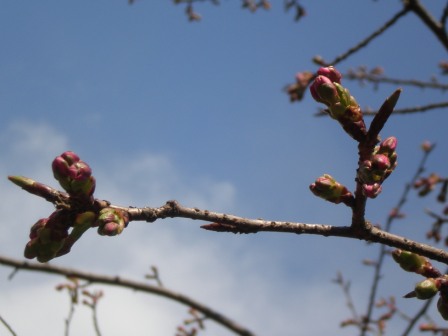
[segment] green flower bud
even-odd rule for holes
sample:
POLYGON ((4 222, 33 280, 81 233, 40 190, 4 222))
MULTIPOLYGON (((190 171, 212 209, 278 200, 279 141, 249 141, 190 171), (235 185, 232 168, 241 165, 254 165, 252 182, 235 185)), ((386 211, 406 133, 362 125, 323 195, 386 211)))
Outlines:
POLYGON ((422 300, 426 300, 432 298, 439 291, 438 284, 437 280, 433 278, 428 278, 418 283, 415 287, 415 293, 417 298, 422 300))
POLYGON ((414 253, 398 249, 393 251, 392 256, 395 261, 399 264, 402 269, 409 272, 413 272, 417 273, 423 269, 427 262, 426 258, 414 253))
POLYGON ((325 174, 317 179, 316 179, 315 183, 311 184, 309 188, 315 195, 324 199, 330 202, 337 204, 343 202, 345 203, 350 201, 353 197, 346 187, 336 181, 334 178, 327 174, 325 174))
POLYGON ((118 209, 112 208, 103 208, 100 212, 97 220, 94 226, 98 226, 98 233, 101 235, 114 236, 120 234, 127 225, 129 221, 127 213, 118 209))

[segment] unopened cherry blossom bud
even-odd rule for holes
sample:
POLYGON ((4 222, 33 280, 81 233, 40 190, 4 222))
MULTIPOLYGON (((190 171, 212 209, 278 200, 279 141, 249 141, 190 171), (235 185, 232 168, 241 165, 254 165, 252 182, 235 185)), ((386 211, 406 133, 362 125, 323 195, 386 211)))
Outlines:
POLYGON ((31 239, 26 245, 25 247, 24 254, 25 258, 29 259, 33 259, 37 257, 38 244, 38 240, 36 237, 35 239, 31 239))
POLYGON ((339 83, 340 84, 342 77, 341 73, 332 66, 328 66, 330 67, 322 67, 317 71, 318 75, 324 76, 328 78, 333 82, 339 83))
POLYGON ((428 153, 429 152, 433 149, 435 145, 432 143, 428 141, 424 141, 421 145, 421 148, 423 151, 428 153))
POLYGON ((315 195, 328 201, 337 204, 343 202, 347 204, 351 202, 353 196, 349 190, 344 186, 336 181, 334 178, 327 174, 325 174, 317 179, 316 179, 315 183, 311 184, 309 188, 315 195))
POLYGON ((439 284, 437 280, 433 278, 428 278, 418 283, 415 287, 415 293, 417 298, 422 300, 426 300, 431 298, 438 293, 439 289, 439 284))
POLYGON ((95 187, 95 179, 91 176, 92 172, 88 164, 83 161, 73 152, 67 151, 54 159, 52 166, 54 176, 65 190, 70 194, 74 194, 80 196, 89 197, 93 194, 95 187))
POLYGON ((397 139, 394 137, 392 136, 387 138, 380 143, 378 152, 381 153, 385 153, 392 154, 395 150, 397 146, 397 139))
POLYGON ((127 213, 121 210, 113 208, 103 208, 100 212, 97 220, 95 224, 98 228, 98 233, 101 235, 114 236, 120 234, 127 225, 129 221, 127 213))
POLYGON ((385 171, 390 168, 391 164, 389 159, 386 155, 382 154, 377 154, 372 157, 372 163, 373 169, 382 170, 380 171, 385 171))
POLYGON ((395 261, 400 265, 400 267, 406 271, 411 272, 419 273, 423 269, 427 262, 426 258, 412 252, 397 249, 392 252, 392 256, 395 261))
POLYGON ((362 190, 364 195, 369 198, 375 198, 381 193, 382 189, 382 188, 381 184, 377 183, 372 183, 374 184, 363 184, 362 186, 362 190))
POLYGON ((80 159, 78 155, 71 151, 66 151, 59 156, 55 158, 52 164, 52 167, 54 176, 57 180, 61 179, 65 179, 66 177, 71 175, 70 170, 70 166, 79 161, 80 159))
POLYGON ((310 87, 310 91, 313 97, 316 101, 324 104, 328 106, 335 104, 340 100, 337 88, 330 79, 324 76, 317 76, 314 81, 310 87))

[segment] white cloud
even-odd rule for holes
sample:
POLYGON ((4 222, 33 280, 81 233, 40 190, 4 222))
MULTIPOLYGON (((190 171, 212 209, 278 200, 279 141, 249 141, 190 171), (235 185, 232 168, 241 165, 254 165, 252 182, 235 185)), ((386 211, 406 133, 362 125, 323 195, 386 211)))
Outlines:
MULTIPOLYGON (((261 335, 292 335, 303 334, 326 335, 335 330, 341 315, 345 318, 346 313, 331 308, 341 304, 341 294, 327 279, 317 282, 288 278, 284 270, 291 266, 282 265, 282 253, 289 253, 280 249, 259 252, 262 247, 247 246, 252 240, 232 235, 220 235, 198 230, 199 222, 175 219, 150 223, 133 223, 118 237, 101 237, 90 231, 74 247, 70 254, 53 261, 57 264, 142 280, 150 265, 158 266, 164 283, 167 287, 188 295, 226 314, 231 318, 261 335)), ((235 210, 236 188, 226 181, 216 181, 211 177, 185 176, 167 156, 144 153, 123 155, 120 162, 91 162, 98 182, 97 196, 123 205, 158 206, 167 200, 174 198, 189 205, 228 211, 235 210)), ((9 269, 0 268, 2 295, 0 314, 16 327, 19 335, 33 334, 37 325, 43 325, 42 334, 60 335, 68 309, 67 295, 56 292, 53 287, 63 279, 20 271, 13 281, 4 286, 9 269)), ((175 327, 187 316, 187 308, 159 298, 104 286, 94 286, 104 290, 106 294, 99 306, 100 325, 105 335, 173 335, 175 327)), ((22 170, 38 180, 50 181, 50 163, 54 156, 65 150, 69 141, 49 125, 18 122, 8 127, 1 138, 3 163, 0 170, 3 176, 22 170), (32 156, 31 166, 26 164, 32 156)), ((4 201, 0 205, 2 219, 1 253, 20 258, 29 228, 34 221, 50 212, 51 208, 42 200, 26 194, 5 180, 1 184, 0 195, 4 201)), ((73 335, 93 335, 89 309, 79 307, 73 323, 73 335)), ((207 335, 231 335, 227 331, 209 321, 207 335)))

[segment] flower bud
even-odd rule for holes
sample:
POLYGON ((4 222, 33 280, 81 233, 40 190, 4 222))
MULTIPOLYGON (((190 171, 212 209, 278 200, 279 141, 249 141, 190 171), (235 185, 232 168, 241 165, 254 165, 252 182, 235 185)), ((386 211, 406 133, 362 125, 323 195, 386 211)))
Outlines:
POLYGON ((353 196, 348 190, 347 188, 339 183, 333 178, 329 174, 324 174, 323 176, 318 178, 315 183, 311 184, 309 188, 315 195, 324 199, 330 202, 337 204, 343 202, 345 203, 350 201, 353 196))
POLYGON ((81 160, 79 158, 76 154, 70 151, 68 151, 55 158, 52 164, 53 173, 54 177, 58 180, 62 187, 70 194, 72 194, 90 197, 93 193, 95 188, 95 179, 91 175, 92 171, 88 164, 81 160))
POLYGON ((375 198, 380 194, 382 190, 382 186, 378 183, 375 183, 371 184, 363 184, 362 186, 363 195, 369 198, 375 198))
POLYGON ((392 154, 395 150, 397 146, 397 140, 395 137, 391 136, 384 140, 380 143, 378 152, 381 153, 385 153, 392 154))
POLYGON ((24 253, 25 258, 29 259, 33 259, 37 257, 38 241, 38 239, 32 239, 26 244, 25 248, 24 253))
POLYGON ((436 145, 428 141, 424 141, 421 145, 421 148, 424 152, 429 153, 434 147, 436 145))
POLYGON ((422 300, 426 300, 432 298, 439 291, 438 284, 437 280, 433 278, 428 278, 418 283, 415 287, 415 293, 417 298, 422 300))
POLYGON ((98 228, 98 233, 101 235, 114 236, 120 234, 127 225, 129 221, 127 213, 121 210, 112 208, 103 208, 100 212, 97 220, 95 224, 98 228))
POLYGON ((310 87, 310 91, 314 99, 318 102, 323 103, 328 106, 335 104, 339 101, 339 96, 338 91, 336 87, 329 78, 322 76, 317 76, 316 78, 310 87))
POLYGON ((340 84, 342 77, 341 73, 332 66, 328 66, 330 67, 322 67, 317 71, 318 75, 324 76, 330 79, 332 81, 330 82, 335 82, 340 84))
POLYGON ((390 168, 391 164, 389 159, 386 155, 382 154, 377 154, 372 157, 372 163, 373 169, 383 171, 385 171, 390 168))
POLYGON ((392 256, 395 261, 399 264, 401 268, 405 270, 405 271, 418 273, 422 269, 423 269, 427 262, 426 258, 414 253, 398 249, 393 251, 392 256))
POLYGON ((48 220, 48 218, 44 218, 40 219, 31 227, 29 237, 31 239, 37 238, 41 229, 44 228, 48 220))

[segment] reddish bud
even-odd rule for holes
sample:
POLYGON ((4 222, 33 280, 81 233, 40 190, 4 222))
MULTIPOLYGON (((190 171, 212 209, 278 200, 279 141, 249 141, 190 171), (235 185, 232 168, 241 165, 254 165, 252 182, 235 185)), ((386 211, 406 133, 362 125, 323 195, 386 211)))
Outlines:
POLYGON ((378 152, 381 153, 387 153, 392 154, 395 150, 397 146, 397 140, 395 137, 391 136, 384 140, 380 143, 378 152))
POLYGON ((328 66, 330 67, 322 67, 317 71, 318 75, 324 76, 330 79, 332 81, 330 82, 335 82, 340 84, 341 82, 342 77, 341 73, 332 66, 328 66))
POLYGON ((127 213, 121 210, 113 208, 103 208, 100 212, 97 220, 94 226, 98 226, 98 233, 101 235, 114 236, 120 234, 127 225, 129 221, 127 213))
POLYGON ((314 99, 318 102, 323 103, 328 106, 335 104, 340 100, 339 97, 338 91, 336 87, 329 78, 322 76, 317 76, 316 78, 310 87, 310 92, 314 99))
POLYGON ((372 165, 374 169, 385 171, 390 168, 391 164, 389 159, 386 155, 382 154, 377 154, 373 156, 372 161, 372 165))
POLYGON ((363 184, 362 186, 362 190, 364 195, 369 198, 375 198, 381 193, 382 189, 381 185, 378 183, 374 183, 372 184, 363 184))
POLYGON ((52 165, 53 172, 54 176, 65 190, 70 194, 74 194, 78 196, 89 197, 93 194, 95 187, 95 179, 91 176, 92 172, 88 164, 83 161, 73 152, 67 151, 54 159, 52 165))

